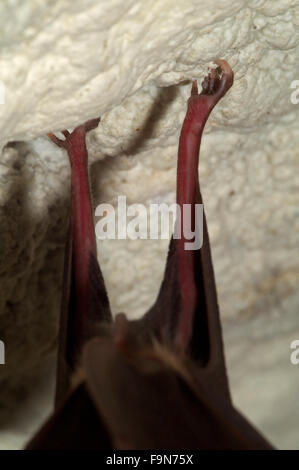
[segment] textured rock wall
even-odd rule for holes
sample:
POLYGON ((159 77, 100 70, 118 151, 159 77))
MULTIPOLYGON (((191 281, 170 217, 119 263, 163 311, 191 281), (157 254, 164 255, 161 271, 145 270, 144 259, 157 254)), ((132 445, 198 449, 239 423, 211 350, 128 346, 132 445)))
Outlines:
MULTIPOLYGON (((298 299, 296 293, 299 275, 298 247, 299 237, 298 121, 299 107, 291 103, 291 82, 299 78, 299 1, 227 0, 88 1, 3 0, 0 5, 0 80, 5 86, 5 103, 0 105, 0 140, 3 148, 0 161, 0 337, 6 344, 6 366, 0 366, 0 395, 3 407, 0 444, 3 448, 20 446, 50 406, 50 393, 43 384, 52 367, 45 366, 55 348, 63 256, 69 200, 69 169, 66 155, 43 136, 48 132, 73 127, 95 116, 102 115, 100 126, 88 136, 94 203, 107 202, 115 204, 119 194, 127 195, 127 203, 173 202, 175 195, 175 171, 178 140, 192 78, 201 81, 212 61, 224 57, 235 71, 235 84, 210 117, 202 144, 200 175, 212 244, 220 306, 225 328, 225 339, 234 400, 277 445, 295 447, 299 436, 299 420, 294 391, 299 384, 297 369, 289 363, 289 342, 299 336, 298 299), (8 419, 7 411, 11 403, 15 406, 14 420, 8 419)), ((154 300, 162 277, 168 242, 144 240, 99 242, 99 257, 114 312, 125 311, 132 318, 141 315, 154 300)))

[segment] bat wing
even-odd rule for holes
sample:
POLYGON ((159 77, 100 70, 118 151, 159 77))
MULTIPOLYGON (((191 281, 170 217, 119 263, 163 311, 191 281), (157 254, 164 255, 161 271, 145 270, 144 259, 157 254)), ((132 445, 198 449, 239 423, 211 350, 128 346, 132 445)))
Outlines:
POLYGON ((189 355, 197 364, 201 374, 207 375, 209 385, 213 383, 213 387, 218 395, 220 388, 224 398, 230 401, 229 389, 226 371, 223 347, 222 333, 211 254, 206 221, 204 215, 203 228, 204 244, 200 250, 194 252, 193 269, 195 282, 194 287, 196 291, 196 304, 192 305, 195 294, 190 296, 192 300, 189 305, 188 297, 183 299, 179 274, 183 269, 180 265, 180 261, 177 251, 177 240, 171 239, 163 282, 155 304, 141 321, 142 329, 148 331, 153 330, 157 336, 164 338, 170 343, 174 342, 179 326, 179 321, 191 308, 193 317, 192 334, 188 342, 189 355))
POLYGON ((131 449, 199 449, 203 450, 214 449, 270 449, 271 447, 265 440, 237 411, 222 406, 207 391, 203 380, 196 384, 196 389, 189 385, 185 379, 157 358, 142 352, 140 356, 138 350, 130 356, 121 353, 109 338, 94 338, 85 345, 83 352, 82 365, 85 373, 87 389, 94 404, 109 431, 114 448, 122 450, 131 449))
POLYGON ((26 446, 26 450, 107 450, 112 449, 110 438, 91 400, 84 384, 82 383, 69 395, 63 404, 59 406, 53 414, 34 437, 26 446))

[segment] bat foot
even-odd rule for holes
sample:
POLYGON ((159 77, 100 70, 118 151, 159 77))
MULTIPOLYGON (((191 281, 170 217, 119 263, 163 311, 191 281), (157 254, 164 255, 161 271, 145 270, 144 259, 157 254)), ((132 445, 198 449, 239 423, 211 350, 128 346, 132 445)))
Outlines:
POLYGON ((57 137, 52 133, 48 133, 47 135, 53 143, 60 147, 67 149, 67 146, 69 141, 71 137, 74 133, 83 133, 84 135, 91 130, 95 129, 98 125, 100 121, 100 117, 98 118, 92 119, 79 126, 75 128, 73 132, 71 133, 67 130, 65 130, 61 131, 65 138, 65 140, 61 139, 57 137))
MULTIPOLYGON (((216 60, 215 63, 217 66, 216 68, 210 69, 208 75, 204 79, 202 83, 202 90, 200 94, 202 96, 214 96, 218 100, 225 95, 225 94, 232 85, 234 78, 234 74, 229 64, 224 60, 216 60)), ((196 81, 193 81, 192 84, 191 96, 195 96, 198 95, 197 85, 196 81)))

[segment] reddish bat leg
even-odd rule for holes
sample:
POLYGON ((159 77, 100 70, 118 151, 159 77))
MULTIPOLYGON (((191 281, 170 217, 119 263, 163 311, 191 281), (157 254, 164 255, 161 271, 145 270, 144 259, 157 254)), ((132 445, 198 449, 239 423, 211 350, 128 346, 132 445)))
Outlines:
MULTIPOLYGON (((184 204, 191 204, 192 228, 196 231, 195 214, 195 204, 202 204, 198 178, 198 167, 200 143, 204 127, 210 113, 215 106, 233 84, 233 73, 226 61, 217 61, 218 68, 212 70, 204 80, 202 86, 202 92, 198 95, 197 83, 193 81, 191 95, 188 102, 188 108, 181 132, 178 155, 177 180, 177 200, 182 212, 184 204)), ((200 295, 204 297, 207 303, 211 297, 216 298, 216 292, 210 257, 201 262, 203 268, 209 264, 211 272, 206 276, 209 281, 210 286, 203 286, 205 293, 196 288, 198 284, 195 271, 197 250, 185 250, 187 241, 184 236, 177 241, 179 283, 182 302, 182 314, 179 319, 176 342, 181 349, 187 350, 192 338, 194 317, 198 303, 202 301, 200 295), (212 293, 207 291, 212 288, 212 293)), ((207 229, 205 231, 203 243, 208 243, 207 229)), ((216 308, 215 304, 211 306, 205 306, 205 309, 216 308)), ((181 218, 181 232, 183 235, 183 218, 181 218)), ((202 253, 210 251, 208 246, 207 250, 203 248, 202 253)), ((217 325, 209 325, 213 331, 217 325)), ((202 352, 206 357, 209 351, 202 352)), ((208 317, 205 322, 209 323, 208 317)))
MULTIPOLYGON (((71 133, 65 132, 66 142, 50 136, 56 144, 64 146, 68 151, 72 168, 72 237, 70 245, 73 249, 72 264, 68 249, 67 258, 65 300, 61 315, 62 330, 59 354, 61 365, 58 371, 58 395, 65 399, 41 430, 28 445, 28 449, 264 449, 272 448, 268 443, 232 405, 226 371, 216 290, 206 220, 203 215, 203 243, 201 248, 186 249, 190 241, 183 231, 183 218, 179 221, 170 244, 163 283, 155 303, 141 320, 129 322, 122 313, 113 324, 103 279, 96 261, 92 214, 88 183, 85 132, 94 125, 88 123, 71 133), (76 352, 82 348, 80 364, 80 383, 70 391, 69 374, 79 362, 76 352), (177 238, 179 227, 182 237, 177 238)), ((197 83, 193 82, 186 115, 180 136, 177 173, 177 202, 180 208, 189 203, 194 241, 200 234, 200 225, 196 215, 196 205, 202 203, 198 177, 198 159, 202 133, 210 112, 233 84, 233 73, 229 65, 222 59, 203 81, 201 94, 197 90, 197 83)))
POLYGON ((60 401, 68 391, 70 384, 70 377, 73 372, 76 360, 85 341, 94 335, 95 327, 95 322, 108 321, 112 319, 108 300, 101 272, 97 262, 97 252, 92 208, 88 175, 88 156, 85 139, 87 131, 97 128, 100 118, 89 121, 78 127, 71 133, 66 130, 61 133, 66 137, 64 141, 52 134, 48 134, 49 138, 57 145, 66 149, 69 157, 71 168, 71 212, 70 231, 66 250, 63 294, 59 344, 56 401, 60 401))
MULTIPOLYGON (((221 388, 223 398, 230 401, 228 384, 223 351, 221 329, 212 261, 205 215, 203 213, 203 244, 201 250, 186 250, 185 245, 191 242, 185 238, 183 228, 183 216, 180 225, 181 238, 171 240, 168 258, 163 282, 156 302, 144 319, 154 327, 158 334, 162 332, 180 351, 188 353, 197 363, 206 367, 201 368, 201 374, 210 375, 212 380, 209 386, 210 393, 214 387, 218 394, 221 388)), ((196 233, 197 238, 201 238, 198 225, 195 220, 196 204, 202 204, 198 175, 199 150, 204 127, 209 115, 214 107, 225 94, 233 84, 233 73, 226 61, 220 60, 215 62, 219 67, 211 70, 202 83, 202 92, 198 94, 197 83, 193 82, 186 115, 182 128, 179 143, 177 173, 177 203, 180 207, 182 215, 184 205, 189 204, 191 208, 191 227, 196 233)))

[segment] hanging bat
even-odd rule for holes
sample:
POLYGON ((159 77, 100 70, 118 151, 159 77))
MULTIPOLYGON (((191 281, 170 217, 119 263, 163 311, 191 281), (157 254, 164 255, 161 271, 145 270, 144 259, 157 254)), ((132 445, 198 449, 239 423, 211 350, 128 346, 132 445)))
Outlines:
MULTIPOLYGON (((206 220, 203 215, 203 243, 201 249, 187 250, 182 218, 176 228, 181 228, 181 237, 171 237, 164 277, 156 302, 141 320, 128 321, 124 314, 120 314, 113 320, 102 274, 97 261, 96 244, 88 176, 88 157, 85 140, 86 133, 97 126, 101 119, 94 119, 78 127, 71 133, 64 131, 65 141, 49 133, 52 142, 67 150, 71 166, 71 221, 65 257, 64 285, 61 315, 57 374, 56 407, 52 415, 28 445, 26 449, 170 449, 272 449, 271 445, 233 406, 230 394, 225 362, 215 283, 206 220)), ((198 164, 201 139, 205 124, 213 108, 233 84, 233 72, 226 61, 219 60, 203 81, 201 94, 197 89, 197 83, 193 82, 186 115, 180 135, 177 170, 177 203, 180 208, 189 203, 191 209, 191 226, 196 236, 200 229, 195 214, 196 205, 202 203, 198 177, 198 164)))

